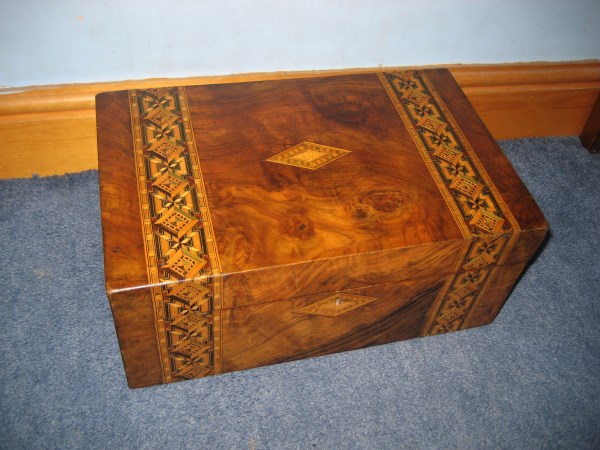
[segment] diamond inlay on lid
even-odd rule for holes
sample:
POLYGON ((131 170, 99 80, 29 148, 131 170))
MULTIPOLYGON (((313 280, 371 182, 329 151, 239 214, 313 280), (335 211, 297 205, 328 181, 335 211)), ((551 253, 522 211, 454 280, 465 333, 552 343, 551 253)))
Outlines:
POLYGON ((269 158, 266 161, 289 165, 312 170, 318 169, 342 157, 352 151, 309 142, 303 142, 292 147, 269 158))

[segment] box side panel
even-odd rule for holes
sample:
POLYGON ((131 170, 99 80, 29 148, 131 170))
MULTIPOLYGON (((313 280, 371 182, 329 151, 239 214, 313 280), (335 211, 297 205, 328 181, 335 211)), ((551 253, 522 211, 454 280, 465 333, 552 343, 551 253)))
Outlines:
MULTIPOLYGON (((511 164, 489 132, 456 82, 448 71, 444 69, 437 69, 424 71, 446 105, 451 112, 459 127, 475 151, 479 159, 493 180, 493 182, 514 216, 522 230, 547 228, 546 220, 530 193, 517 174, 511 164)), ((530 120, 537 120, 533 116, 530 120)))
POLYGON ((333 294, 320 294, 223 311, 223 371, 228 372, 366 347, 420 336, 424 319, 444 281, 443 277, 432 277, 340 292, 333 294))
POLYGON ((134 388, 143 387, 163 383, 163 371, 156 330, 156 324, 151 289, 144 288, 135 290, 123 291, 109 295, 109 299, 128 383, 129 387, 134 388))

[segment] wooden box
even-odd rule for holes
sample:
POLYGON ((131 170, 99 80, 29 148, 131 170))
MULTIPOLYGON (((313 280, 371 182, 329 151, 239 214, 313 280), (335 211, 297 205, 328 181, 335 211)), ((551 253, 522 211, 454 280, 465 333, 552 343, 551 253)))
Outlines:
POLYGON ((495 318, 520 274, 543 240, 548 226, 535 202, 447 70, 421 70, 102 93, 96 99, 106 283, 129 385, 139 387, 212 375, 488 324, 495 318))

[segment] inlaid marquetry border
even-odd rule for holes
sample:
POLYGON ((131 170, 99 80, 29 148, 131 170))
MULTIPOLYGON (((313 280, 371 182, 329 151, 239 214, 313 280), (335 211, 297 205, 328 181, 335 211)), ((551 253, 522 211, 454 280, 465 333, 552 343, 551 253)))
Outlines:
POLYGON ((130 108, 140 205, 149 283, 151 288, 164 383, 221 373, 221 336, 222 330, 219 313, 222 296, 221 270, 200 163, 198 158, 185 90, 181 87, 129 91, 130 108))
POLYGON ((452 274, 448 276, 435 301, 427 318, 422 334, 431 335, 465 328, 477 304, 484 295, 497 265, 503 263, 517 239, 520 227, 449 110, 424 72, 416 71, 399 72, 379 73, 379 78, 423 159, 465 240, 455 262, 452 274))

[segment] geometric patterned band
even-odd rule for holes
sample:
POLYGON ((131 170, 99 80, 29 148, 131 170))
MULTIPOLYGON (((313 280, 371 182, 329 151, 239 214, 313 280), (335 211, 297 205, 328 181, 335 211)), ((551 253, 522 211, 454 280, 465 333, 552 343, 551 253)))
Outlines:
POLYGON ((145 238, 145 249, 148 266, 148 276, 152 291, 157 336, 160 350, 164 381, 168 382, 199 377, 220 372, 220 319, 216 308, 221 300, 221 282, 219 260, 208 207, 200 165, 198 160, 184 88, 167 88, 130 91, 130 108, 142 222, 145 238))
POLYGON ((425 336, 462 329, 468 322, 470 313, 484 293, 496 265, 505 259, 518 237, 519 226, 454 119, 437 92, 423 72, 409 71, 377 74, 410 135, 465 239, 465 243, 455 264, 454 273, 448 277, 434 304, 433 311, 422 332, 425 336))

